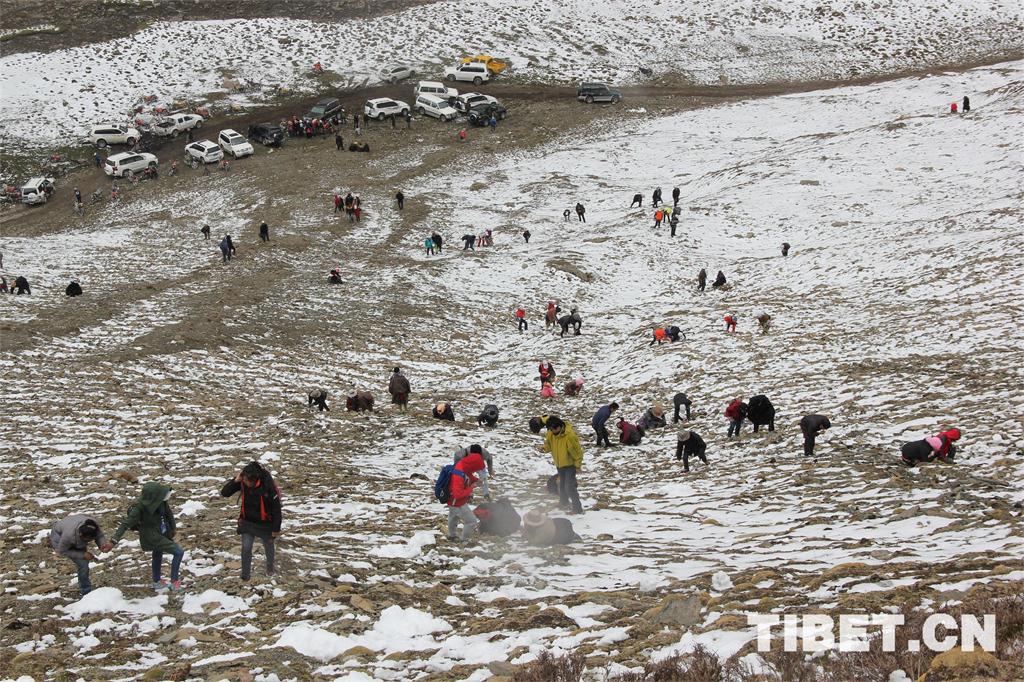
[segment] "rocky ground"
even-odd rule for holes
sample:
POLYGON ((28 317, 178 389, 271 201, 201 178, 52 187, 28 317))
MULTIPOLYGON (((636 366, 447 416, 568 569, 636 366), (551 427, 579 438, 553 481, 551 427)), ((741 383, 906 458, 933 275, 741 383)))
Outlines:
MULTIPOLYGON (((466 144, 456 141, 457 125, 418 120, 412 130, 370 127, 371 155, 335 151, 332 139, 300 140, 236 163, 229 175, 189 170, 126 190, 124 201, 72 215, 67 196, 4 223, 4 276, 28 275, 32 297, 3 297, 0 362, 4 378, 2 542, 1 676, 41 679, 553 679, 536 666, 541 652, 582 655, 590 679, 643 674, 644 666, 706 650, 733 666, 730 679, 811 679, 807 667, 836 679, 886 679, 893 670, 924 679, 1020 679, 1020 634, 1009 617, 995 654, 885 657, 856 672, 845 659, 757 656, 746 614, 984 609, 1023 587, 1021 381, 1019 138, 1023 90, 1020 63, 944 76, 774 97, 711 101, 652 94, 616 107, 587 107, 571 101, 507 97, 511 117, 494 132, 473 129, 466 144), (531 549, 517 537, 454 545, 444 539, 444 509, 430 499, 433 476, 456 447, 480 441, 496 454, 495 490, 523 509, 555 507, 543 488, 552 467, 524 426, 533 413, 562 413, 589 439, 588 416, 605 401, 617 398, 630 418, 681 389, 696 401, 692 426, 708 440, 710 465, 685 476, 671 456, 675 431, 653 432, 639 448, 587 449, 581 488, 587 513, 573 520, 583 542, 565 548, 531 549), (155 599, 148 587, 147 560, 130 539, 94 564, 94 583, 107 591, 78 607, 69 563, 52 555, 45 538, 55 518, 87 510, 110 532, 147 479, 173 485, 187 591, 155 599), (274 470, 287 511, 277 577, 248 586, 238 580, 237 502, 217 496, 222 483, 253 457, 274 470), (958 465, 905 470, 893 463, 899 444, 953 424, 966 433, 958 465), (731 395, 768 393, 779 410, 779 429, 727 441, 721 412, 731 395), (658 185, 683 188, 684 230, 676 240, 651 229, 650 211, 625 208, 632 194, 658 185), (583 397, 541 402, 532 377, 540 358, 586 381, 583 397), (581 306, 584 335, 562 340, 541 327, 540 312, 548 299, 581 306), (797 419, 812 410, 828 413, 836 424, 812 460, 800 457, 797 419), (385 381, 395 364, 406 368, 415 392, 409 414, 386 405, 385 381), (361 194, 367 214, 356 225, 330 212, 335 187, 361 194), (235 237, 239 256, 227 266, 197 231, 204 222, 235 237), (700 266, 729 273, 730 290, 697 295, 691 281, 700 266), (340 397, 358 388, 374 391, 379 404, 372 414, 345 414, 340 397), (648 348, 650 328, 671 321, 686 328, 682 345, 648 348), (491 227, 497 245, 472 254, 454 251, 459 236, 491 227), (978 104, 969 118, 943 116, 936 105, 967 91, 978 104), (320 416, 305 410, 305 391, 315 385, 331 391, 333 410, 320 416), (453 249, 429 258, 419 245, 431 229, 442 232, 453 249), (474 416, 489 401, 503 409, 497 429, 479 429, 474 416), (438 399, 454 402, 457 422, 436 423, 428 412, 438 399), (561 211, 580 200, 589 206, 587 225, 562 222, 561 211), (527 305, 533 327, 519 336, 509 319, 513 305, 527 305), (777 318, 770 336, 754 334, 752 316, 767 309, 777 318), (728 337, 718 329, 724 312, 740 313, 741 333, 728 337), (66 300, 62 287, 76 276, 86 295, 66 300), (326 272, 340 265, 347 285, 327 287, 326 272), (255 225, 270 223, 272 243, 259 245, 255 225), (390 199, 398 187, 409 197, 401 214, 390 199), (783 239, 795 245, 789 260, 776 255, 783 239)), ((91 171, 75 178, 85 192, 108 182, 91 171)), ((727 679, 690 672, 676 679, 727 679)))

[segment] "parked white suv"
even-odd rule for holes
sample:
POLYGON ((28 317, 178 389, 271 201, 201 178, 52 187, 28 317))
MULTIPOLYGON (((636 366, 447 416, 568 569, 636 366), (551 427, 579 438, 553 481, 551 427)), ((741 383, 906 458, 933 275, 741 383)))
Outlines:
POLYGON ((110 177, 130 177, 135 173, 143 171, 148 167, 155 167, 159 164, 157 157, 149 153, 141 153, 126 152, 112 155, 105 160, 104 171, 110 177))
POLYGON ((109 145, 120 144, 134 145, 140 138, 140 134, 138 130, 122 124, 101 124, 90 127, 88 134, 88 139, 91 144, 99 148, 104 148, 109 145))
POLYGON ((27 205, 31 205, 42 204, 47 202, 54 189, 54 178, 32 177, 20 188, 21 202, 27 205))
POLYGON ((203 139, 186 145, 185 150, 187 155, 198 160, 203 163, 212 163, 220 161, 223 157, 223 153, 220 147, 211 141, 203 139))
POLYGON ((254 154, 254 148, 244 137, 232 129, 225 129, 218 134, 218 143, 221 149, 226 153, 237 159, 238 158, 254 154))
POLYGON ((152 127, 153 133, 158 136, 176 136, 181 133, 194 128, 198 129, 202 127, 203 117, 196 114, 183 114, 179 113, 170 115, 153 124, 152 127))
POLYGON ((365 104, 363 112, 365 116, 379 120, 383 120, 389 115, 404 116, 410 109, 408 104, 399 100, 393 100, 386 98, 376 98, 368 100, 365 104))
POLYGON ((467 114, 473 107, 483 104, 498 103, 497 99, 491 96, 478 93, 465 93, 456 98, 453 107, 461 113, 467 114))
POLYGON ((443 83, 436 81, 419 81, 414 88, 414 99, 418 98, 419 95, 424 94, 434 95, 442 99, 452 101, 460 95, 457 89, 446 87, 443 83))
POLYGON ((444 69, 444 75, 447 81, 456 81, 471 82, 477 85, 490 80, 490 76, 487 68, 484 64, 471 62, 454 67, 448 67, 444 69))
POLYGON ((434 95, 423 94, 416 98, 416 110, 421 116, 424 115, 435 117, 443 121, 449 121, 453 120, 457 117, 458 113, 455 109, 450 106, 446 100, 434 95))

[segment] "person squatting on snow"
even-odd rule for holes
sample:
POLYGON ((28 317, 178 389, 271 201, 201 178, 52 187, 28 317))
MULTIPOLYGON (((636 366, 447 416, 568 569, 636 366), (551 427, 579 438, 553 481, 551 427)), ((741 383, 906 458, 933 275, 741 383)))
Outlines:
POLYGON ((566 397, 577 397, 581 392, 584 382, 582 378, 576 378, 564 384, 563 392, 566 397))
POLYGON ((456 533, 460 522, 462 523, 461 540, 465 542, 469 539, 479 522, 468 505, 478 480, 475 474, 485 470, 485 463, 481 453, 471 453, 464 457, 456 463, 448 484, 449 495, 447 503, 448 507, 447 536, 449 541, 457 541, 456 533))
POLYGON ((755 395, 749 399, 746 418, 753 424, 753 432, 757 433, 760 426, 767 426, 770 432, 774 432, 775 409, 770 400, 764 395, 755 395))
POLYGON ((69 516, 56 522, 50 533, 50 543, 56 553, 68 559, 75 565, 80 593, 83 597, 92 590, 89 563, 96 557, 87 549, 93 541, 102 552, 109 552, 114 545, 106 538, 97 521, 86 515, 77 514, 69 516))
POLYGON ((954 443, 962 437, 959 429, 951 428, 934 436, 917 441, 905 443, 901 448, 901 462, 910 468, 919 463, 931 462, 937 459, 944 463, 952 463, 956 453, 956 447, 954 443))
POLYGON ((722 318, 725 324, 725 332, 735 332, 738 319, 736 315, 731 313, 726 315, 722 318))
POLYGON ((652 428, 662 428, 667 426, 667 422, 662 405, 656 403, 648 408, 637 422, 637 425, 645 432, 652 428))
POLYGON ((177 591, 181 589, 180 577, 179 573, 184 551, 182 547, 173 541, 176 531, 175 521, 168 502, 171 496, 171 487, 157 482, 148 482, 142 486, 138 499, 130 508, 112 538, 112 542, 116 545, 128 530, 138 530, 141 550, 151 552, 152 587, 156 591, 168 590, 177 591), (164 552, 172 555, 170 584, 161 579, 162 561, 164 552))
POLYGON ((250 580, 253 548, 256 538, 260 539, 264 549, 266 560, 266 576, 273 577, 275 553, 274 541, 281 533, 282 512, 281 508, 280 491, 269 472, 256 461, 251 461, 234 478, 227 481, 221 489, 221 495, 226 498, 240 492, 240 508, 237 524, 237 534, 241 536, 241 581, 250 580))
POLYGON ((73 279, 67 286, 65 290, 66 296, 70 297, 74 297, 81 296, 83 292, 82 288, 79 282, 73 279))
POLYGON ((400 368, 395 367, 389 381, 388 390, 392 398, 392 404, 398 405, 404 410, 407 408, 408 400, 411 390, 410 384, 407 378, 400 372, 400 368))
POLYGON ((678 326, 673 325, 665 328, 656 328, 653 332, 653 338, 649 346, 653 346, 656 342, 659 346, 664 342, 669 342, 674 343, 679 341, 682 333, 678 326))
POLYGON ((610 447, 609 433, 606 425, 613 413, 619 409, 618 403, 614 401, 599 408, 592 417, 592 426, 597 438, 597 446, 610 447))
POLYGON ((504 537, 511 536, 520 529, 521 517, 507 498, 501 498, 493 502, 485 502, 479 505, 472 511, 479 521, 478 529, 481 534, 494 535, 504 537))
POLYGON ((468 447, 459 448, 454 451, 453 458, 453 463, 457 464, 465 458, 473 454, 476 454, 482 457, 486 466, 480 472, 479 478, 480 488, 484 498, 489 501, 490 495, 488 483, 488 479, 494 475, 493 468, 493 458, 490 452, 485 448, 478 444, 473 444, 468 447))
POLYGON ((532 546, 546 546, 570 544, 581 539, 574 531, 571 520, 563 518, 549 518, 544 512, 535 509, 528 512, 522 517, 522 537, 532 546))
POLYGON ((790 249, 791 247, 789 243, 787 242, 783 242, 781 248, 783 257, 787 257, 790 249))
POLYGON ((373 411, 374 402, 374 398, 371 392, 357 390, 353 395, 346 398, 346 411, 373 411))
POLYGON ((631 446, 639 445, 643 437, 644 433, 642 429, 638 426, 628 422, 622 417, 617 424, 620 433, 619 438, 619 442, 624 445, 631 446))
POLYGON ((811 414, 803 417, 800 422, 800 428, 803 435, 803 449, 805 457, 814 455, 815 440, 817 436, 832 426, 828 417, 816 414, 811 414))
POLYGON ((499 410, 497 406, 493 404, 486 404, 479 415, 477 421, 479 426, 480 425, 491 427, 495 426, 499 418, 499 410))
POLYGON ((540 398, 553 398, 556 396, 556 392, 551 382, 545 381, 542 385, 540 392, 540 398))
POLYGON ((447 402, 438 402, 432 409, 432 415, 435 419, 449 421, 454 421, 455 419, 453 410, 451 404, 447 402))
POLYGON ((577 487, 577 475, 582 470, 583 452, 578 438, 572 425, 555 416, 550 416, 546 422, 547 431, 543 445, 537 449, 541 452, 550 453, 558 474, 559 500, 560 508, 571 507, 573 513, 583 513, 577 487))
POLYGON ((343 284, 339 268, 335 268, 330 271, 328 279, 328 283, 332 285, 338 285, 343 284))
POLYGON ((676 393, 673 398, 674 412, 673 422, 677 423, 681 421, 680 410, 681 406, 685 408, 685 418, 688 422, 691 418, 691 410, 692 402, 685 393, 676 393))
POLYGON ((755 318, 759 324, 762 334, 767 334, 771 326, 772 318, 769 314, 763 313, 755 318))
POLYGON ((694 431, 684 428, 680 428, 677 435, 677 440, 675 457, 677 461, 682 459, 684 466, 684 473, 689 472, 689 458, 696 455, 706 466, 708 463, 706 456, 706 444, 699 434, 694 431))
POLYGON ((318 388, 309 390, 307 407, 311 409, 315 406, 318 408, 318 412, 329 411, 329 408, 326 402, 328 395, 326 391, 318 388))
POLYGON ((742 396, 736 398, 729 404, 724 413, 725 417, 729 420, 729 426, 727 432, 727 437, 739 436, 743 420, 746 418, 747 410, 747 406, 743 401, 742 396))
POLYGON ((712 285, 713 288, 719 288, 725 285, 727 281, 723 271, 719 270, 717 274, 716 278, 712 285))

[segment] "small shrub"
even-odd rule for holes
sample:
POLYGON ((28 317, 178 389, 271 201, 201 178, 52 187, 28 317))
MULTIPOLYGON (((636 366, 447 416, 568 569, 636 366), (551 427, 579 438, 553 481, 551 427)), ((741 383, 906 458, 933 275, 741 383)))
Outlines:
POLYGON ((537 659, 516 671, 513 677, 513 682, 579 682, 586 667, 584 654, 574 653, 559 657, 554 656, 548 651, 543 651, 538 655, 537 659))

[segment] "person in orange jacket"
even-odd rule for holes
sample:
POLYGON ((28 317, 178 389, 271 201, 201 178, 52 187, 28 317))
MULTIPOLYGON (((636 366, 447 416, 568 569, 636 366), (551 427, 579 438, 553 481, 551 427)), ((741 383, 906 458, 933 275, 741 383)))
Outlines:
POLYGON ((518 324, 518 328, 519 332, 521 332, 528 329, 528 324, 525 318, 526 316, 526 311, 521 307, 517 307, 514 313, 516 319, 518 324))
POLYGON ((653 346, 656 342, 660 346, 665 340, 666 334, 666 330, 663 328, 657 328, 653 330, 653 339, 649 345, 649 346, 653 346))
POLYGON ((665 216, 664 210, 659 209, 655 212, 654 217, 655 223, 654 227, 659 228, 665 216))
POLYGON ((456 533, 460 520, 463 525, 461 535, 461 541, 467 541, 479 523, 468 504, 472 497, 473 490, 479 480, 475 474, 484 470, 486 466, 483 456, 479 453, 473 452, 457 462, 449 483, 448 518, 447 526, 449 541, 457 541, 456 533))
POLYGON ((736 332, 737 319, 735 315, 731 314, 726 314, 723 319, 725 323, 725 330, 728 332, 736 332))

